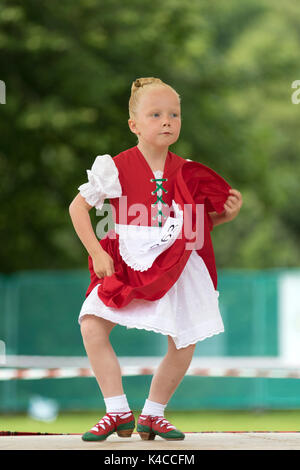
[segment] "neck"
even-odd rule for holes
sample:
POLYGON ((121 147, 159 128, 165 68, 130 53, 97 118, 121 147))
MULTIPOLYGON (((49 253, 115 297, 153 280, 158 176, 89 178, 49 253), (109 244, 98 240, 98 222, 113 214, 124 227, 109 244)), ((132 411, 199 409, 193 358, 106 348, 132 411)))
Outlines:
POLYGON ((139 142, 137 146, 140 151, 143 155, 151 167, 157 167, 157 169, 161 169, 158 167, 163 167, 165 161, 168 153, 168 147, 155 147, 148 144, 146 145, 140 142, 139 142))

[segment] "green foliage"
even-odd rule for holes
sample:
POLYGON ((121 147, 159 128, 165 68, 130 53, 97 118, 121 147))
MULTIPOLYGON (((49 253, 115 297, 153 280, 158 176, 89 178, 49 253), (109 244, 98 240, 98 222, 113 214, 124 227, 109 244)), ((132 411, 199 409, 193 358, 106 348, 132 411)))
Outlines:
MULTIPOLYGON (((183 120, 181 138, 171 149, 183 157, 199 161, 211 167, 243 194, 244 205, 238 217, 232 222, 216 227, 213 233, 218 267, 254 268, 298 266, 300 262, 299 238, 300 224, 297 210, 300 204, 298 177, 300 169, 298 131, 300 107, 291 103, 291 83, 299 78, 299 6, 295 0, 288 0, 283 3, 264 0, 200 0, 170 0, 149 2, 112 0, 89 0, 40 2, 36 0, 0 0, 0 79, 6 82, 6 105, 0 105, 0 145, 1 199, 0 228, 2 233, 1 272, 9 272, 24 269, 57 269, 86 267, 86 253, 75 233, 67 210, 96 155, 106 153, 114 155, 137 143, 127 124, 130 87, 133 80, 141 76, 157 76, 174 86, 181 96, 183 120)), ((93 212, 93 225, 98 220, 93 212)))

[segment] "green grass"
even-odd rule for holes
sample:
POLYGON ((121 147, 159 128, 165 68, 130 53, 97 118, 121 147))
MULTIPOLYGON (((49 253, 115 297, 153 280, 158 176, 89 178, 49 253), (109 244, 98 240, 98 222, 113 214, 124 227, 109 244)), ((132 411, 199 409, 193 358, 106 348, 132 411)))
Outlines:
MULTIPOLYGON (((176 427, 184 432, 217 431, 300 431, 300 410, 277 410, 261 412, 241 411, 185 411, 175 412, 169 411, 165 413, 165 417, 173 423, 176 427)), ((4 414, 0 415, 0 431, 38 432, 59 433, 83 433, 92 427, 105 413, 102 409, 101 411, 83 412, 62 412, 54 422, 43 422, 35 421, 25 414, 8 415, 4 414)), ((134 415, 138 418, 138 411, 134 415)))

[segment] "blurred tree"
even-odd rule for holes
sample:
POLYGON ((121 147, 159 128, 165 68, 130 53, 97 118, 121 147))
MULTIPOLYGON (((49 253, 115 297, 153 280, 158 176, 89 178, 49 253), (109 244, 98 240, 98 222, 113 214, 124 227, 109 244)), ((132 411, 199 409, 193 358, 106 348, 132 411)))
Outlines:
MULTIPOLYGON (((299 5, 293 0, 279 4, 266 0, 222 0, 217 2, 209 0, 154 0, 148 4, 135 0, 124 2, 120 0, 89 0, 40 2, 36 0, 0 0, 0 79, 5 81, 7 90, 6 105, 0 105, 0 140, 1 201, 0 226, 2 234, 1 272, 10 272, 22 269, 55 269, 87 267, 86 253, 74 231, 69 217, 68 206, 97 154, 108 153, 113 155, 136 144, 135 136, 130 133, 127 123, 129 94, 132 81, 141 76, 158 76, 176 88, 182 98, 182 131, 180 140, 170 149, 184 157, 199 161, 213 168, 243 194, 244 205, 239 216, 233 222, 215 228, 213 233, 218 267, 262 268, 300 265, 300 224, 297 215, 298 198, 299 144, 296 139, 300 108, 291 103, 291 83, 299 77, 299 5)), ((94 225, 100 219, 91 210, 94 225)))

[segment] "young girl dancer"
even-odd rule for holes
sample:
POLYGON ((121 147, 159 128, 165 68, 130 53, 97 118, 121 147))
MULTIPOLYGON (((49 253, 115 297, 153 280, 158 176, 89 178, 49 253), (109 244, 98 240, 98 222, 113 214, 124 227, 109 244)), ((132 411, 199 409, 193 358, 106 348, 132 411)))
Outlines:
POLYGON ((76 232, 89 254, 89 267, 91 279, 79 317, 84 345, 92 368, 103 396, 106 407, 106 415, 82 436, 83 440, 104 440, 114 432, 123 437, 130 437, 135 427, 135 420, 123 389, 120 365, 110 342, 109 335, 116 324, 153 331, 168 336, 168 350, 152 379, 150 390, 137 424, 137 429, 142 439, 154 439, 157 434, 166 439, 184 439, 184 434, 164 418, 164 410, 190 365, 197 341, 225 331, 218 305, 217 275, 210 233, 214 226, 235 219, 242 205, 242 196, 214 171, 206 166, 178 156, 169 150, 169 146, 177 141, 181 126, 180 97, 174 89, 155 77, 136 79, 132 85, 129 103, 129 128, 138 138, 137 145, 113 157, 107 154, 96 157, 91 169, 87 171, 89 181, 79 187, 79 192, 70 205, 70 215, 76 232), (115 225, 101 241, 97 239, 91 224, 89 212, 93 207, 101 209, 106 198, 110 199, 115 225))

